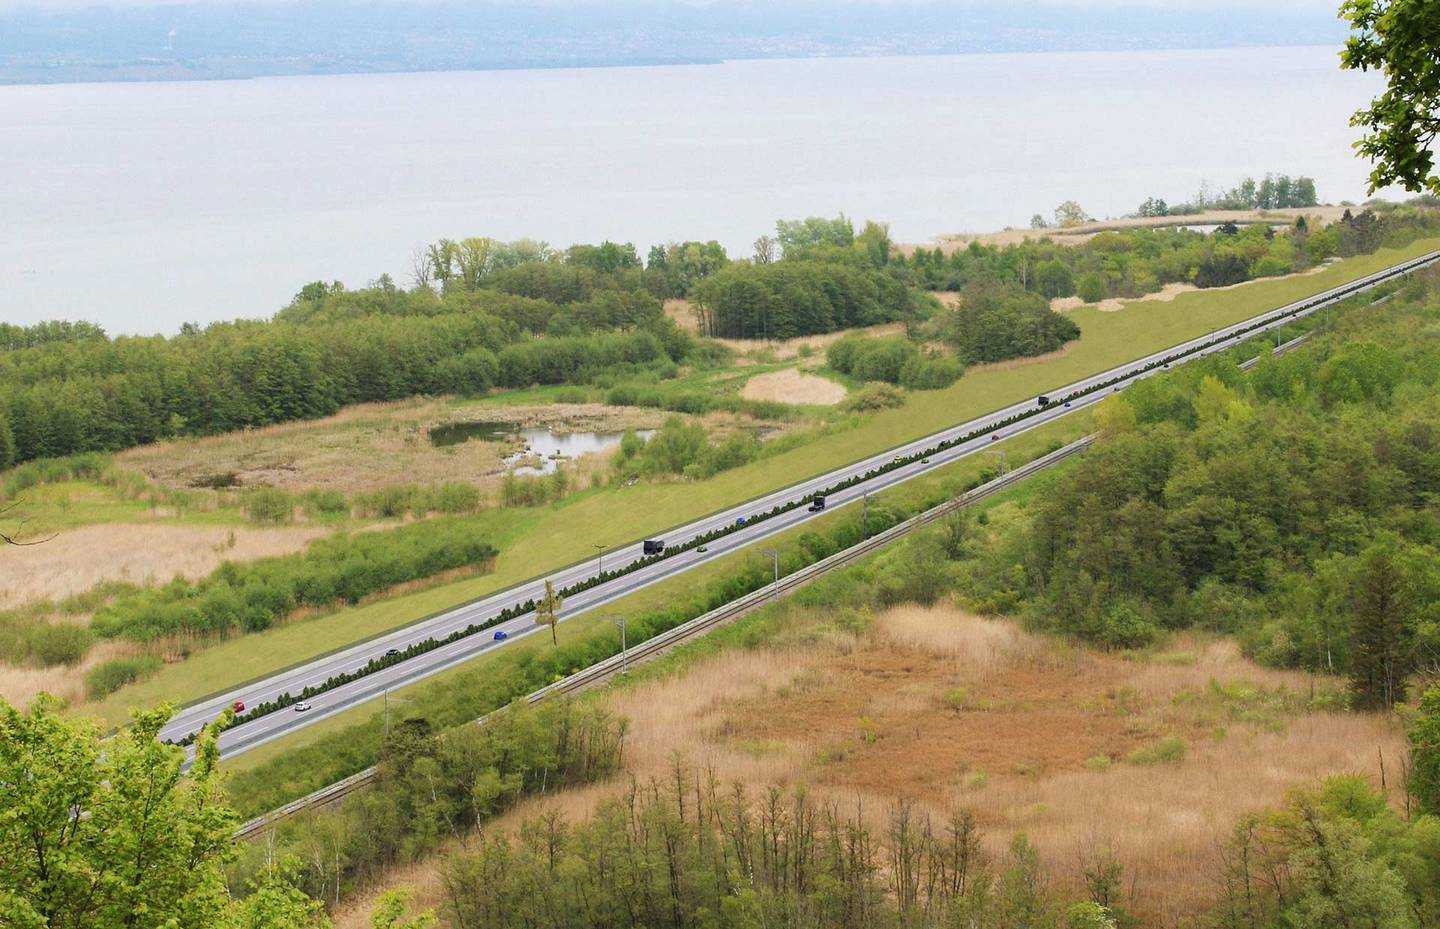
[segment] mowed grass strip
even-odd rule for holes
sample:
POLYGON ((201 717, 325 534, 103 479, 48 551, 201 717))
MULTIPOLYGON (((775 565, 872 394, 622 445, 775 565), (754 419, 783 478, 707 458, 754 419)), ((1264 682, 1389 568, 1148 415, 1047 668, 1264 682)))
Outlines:
POLYGON ((1345 260, 1312 275, 1254 282, 1228 290, 1182 294, 1171 302, 1131 301, 1118 313, 1081 308, 1071 312, 1083 334, 1066 352, 1033 362, 976 367, 949 389, 912 394, 904 407, 875 414, 853 429, 831 432, 793 450, 722 473, 706 480, 604 488, 578 492, 553 506, 526 512, 523 530, 497 534, 495 544, 501 551, 493 574, 271 630, 207 650, 85 710, 116 724, 126 718, 125 708, 165 699, 188 701, 404 625, 441 610, 593 556, 595 543, 614 545, 663 532, 668 528, 801 480, 1146 354, 1345 283, 1440 247, 1440 239, 1430 239, 1345 260), (189 667, 219 652, 196 671, 189 667))

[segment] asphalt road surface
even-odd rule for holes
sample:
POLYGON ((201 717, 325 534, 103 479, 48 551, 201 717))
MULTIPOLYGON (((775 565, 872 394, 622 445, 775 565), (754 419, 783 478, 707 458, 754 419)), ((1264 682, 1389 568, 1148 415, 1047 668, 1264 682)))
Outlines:
MULTIPOLYGON (((1110 390, 1097 391, 997 431, 992 425, 1012 415, 1037 408, 1033 397, 884 452, 655 535, 674 545, 788 502, 801 500, 852 475, 860 475, 899 456, 920 452, 944 440, 983 429, 979 437, 828 496, 826 512, 860 500, 863 494, 881 491, 993 446, 992 432, 1006 439, 1096 403, 1125 385, 1164 368, 1145 371, 1145 365, 1216 340, 1222 340, 1173 364, 1216 352, 1440 258, 1435 252, 1177 345, 1067 385, 1039 386, 1036 395, 1063 396, 1125 375, 1131 378, 1110 390)), ((161 733, 163 739, 178 740, 194 732, 237 699, 253 705, 318 684, 339 673, 353 671, 386 652, 483 622, 515 603, 542 596, 546 578, 559 589, 598 573, 598 559, 589 559, 383 635, 184 707, 161 733)), ((223 756, 233 755, 290 733, 398 687, 409 685, 528 635, 546 633, 528 614, 414 657, 312 698, 308 713, 286 708, 224 731, 219 742, 223 756), (507 640, 493 639, 496 629, 506 632, 507 640)), ((688 551, 565 598, 561 619, 603 606, 638 589, 670 578, 820 516, 802 506, 707 543, 708 552, 688 551)), ((604 560, 613 569, 643 557, 639 541, 605 551, 604 560)))

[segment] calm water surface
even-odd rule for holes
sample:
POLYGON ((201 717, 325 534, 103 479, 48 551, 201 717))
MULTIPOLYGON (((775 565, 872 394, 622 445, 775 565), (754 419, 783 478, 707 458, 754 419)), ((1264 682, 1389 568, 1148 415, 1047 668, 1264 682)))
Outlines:
POLYGON ((1016 226, 1072 197, 1095 215, 1119 215, 1151 194, 1181 200, 1207 178, 1218 185, 1269 171, 1311 174, 1327 200, 1362 199, 1366 167, 1353 158, 1348 115, 1376 91, 1378 77, 1338 72, 1334 48, 751 61, 712 66, 282 78, 235 82, 0 87, 0 320, 25 323, 56 317, 93 319, 114 332, 171 331, 183 321, 270 315, 309 279, 339 279, 356 286, 387 271, 404 280, 413 248, 441 236, 535 237, 557 245, 610 238, 648 244, 683 238, 715 238, 741 253, 779 217, 837 213, 889 221, 898 241, 925 241, 939 233, 1016 226))

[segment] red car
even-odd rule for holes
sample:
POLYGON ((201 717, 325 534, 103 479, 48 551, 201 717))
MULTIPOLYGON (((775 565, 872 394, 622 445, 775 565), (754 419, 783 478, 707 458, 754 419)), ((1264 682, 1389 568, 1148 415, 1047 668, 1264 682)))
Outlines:
POLYGON ((244 712, 246 708, 246 706, 244 702, 240 700, 235 700, 232 704, 233 711, 238 714, 244 712))
POLYGON ((993 433, 991 436, 991 441, 995 441, 1000 439, 1000 433, 993 433))

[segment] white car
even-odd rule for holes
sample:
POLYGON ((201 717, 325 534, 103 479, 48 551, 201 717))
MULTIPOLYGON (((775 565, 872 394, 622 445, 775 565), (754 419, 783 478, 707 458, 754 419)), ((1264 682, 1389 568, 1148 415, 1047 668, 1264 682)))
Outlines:
POLYGON ((299 713, 307 712, 312 709, 312 705, 309 702, 303 701, 295 703, 293 708, 295 712, 301 712, 299 713))

